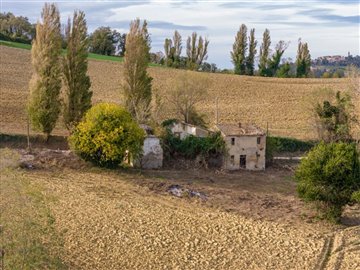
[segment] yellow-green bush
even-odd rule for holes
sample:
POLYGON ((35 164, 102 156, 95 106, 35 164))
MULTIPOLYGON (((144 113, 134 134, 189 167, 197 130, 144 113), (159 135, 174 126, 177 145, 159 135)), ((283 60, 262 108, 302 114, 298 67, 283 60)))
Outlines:
POLYGON ((98 165, 108 167, 114 167, 120 165, 124 160, 127 150, 131 158, 136 158, 141 154, 144 137, 144 132, 132 118, 130 114, 125 109, 118 105, 107 103, 101 103, 94 106, 87 112, 83 121, 79 123, 75 130, 69 139, 70 147, 85 160, 90 161, 98 165))

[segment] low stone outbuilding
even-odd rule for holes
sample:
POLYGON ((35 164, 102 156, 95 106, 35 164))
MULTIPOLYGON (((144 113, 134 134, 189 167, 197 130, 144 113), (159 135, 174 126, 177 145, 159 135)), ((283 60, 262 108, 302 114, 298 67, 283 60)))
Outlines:
POLYGON ((140 125, 141 128, 146 132, 146 136, 144 140, 143 149, 143 154, 139 165, 144 169, 158 169, 162 167, 163 165, 163 150, 160 143, 160 139, 154 135, 152 130, 150 126, 144 125, 140 125))
POLYGON ((254 170, 264 170, 265 168, 266 132, 260 128, 251 124, 243 124, 239 123, 238 125, 228 124, 219 124, 215 126, 215 129, 220 131, 226 143, 228 153, 224 157, 223 164, 223 168, 229 170, 237 170, 241 169, 254 170))
POLYGON ((207 137, 210 133, 210 131, 208 130, 194 125, 178 121, 180 122, 175 122, 169 126, 170 129, 173 134, 181 139, 183 139, 190 135, 192 135, 198 137, 207 137))
POLYGON ((144 141, 143 150, 143 155, 141 161, 141 167, 145 169, 157 169, 162 167, 163 165, 163 150, 161 146, 159 138, 153 135, 147 135, 147 136, 144 141))

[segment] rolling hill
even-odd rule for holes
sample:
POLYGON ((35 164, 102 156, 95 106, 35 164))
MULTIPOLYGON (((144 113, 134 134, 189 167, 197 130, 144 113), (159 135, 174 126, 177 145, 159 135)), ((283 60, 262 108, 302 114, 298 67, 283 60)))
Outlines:
MULTIPOLYGON (((236 123, 241 122, 253 122, 264 128, 269 127, 270 133, 274 135, 292 137, 300 139, 313 139, 317 137, 313 124, 313 114, 310 108, 315 101, 325 94, 319 89, 330 88, 337 90, 345 90, 347 86, 347 79, 287 79, 241 76, 227 74, 199 73, 199 76, 207 76, 210 83, 207 99, 198 107, 199 111, 207 114, 210 123, 214 123, 215 119, 216 98, 218 98, 219 116, 220 122, 236 123)), ((25 109, 28 93, 28 85, 32 72, 30 51, 25 49, 0 46, 0 92, 1 96, 0 107, 0 132, 5 133, 25 133, 27 123, 25 109)), ((122 71, 122 63, 89 57, 89 74, 92 82, 93 102, 99 102, 103 101, 121 103, 122 99, 121 89, 122 71)), ((168 68, 150 67, 149 72, 153 78, 153 89, 163 97, 164 105, 160 118, 165 119, 176 116, 168 103, 166 97, 172 90, 174 86, 174 79, 180 74, 187 71, 168 68)), ((60 122, 53 134, 64 135, 66 131, 60 122)), ((358 105, 357 110, 360 116, 360 110, 358 105)))

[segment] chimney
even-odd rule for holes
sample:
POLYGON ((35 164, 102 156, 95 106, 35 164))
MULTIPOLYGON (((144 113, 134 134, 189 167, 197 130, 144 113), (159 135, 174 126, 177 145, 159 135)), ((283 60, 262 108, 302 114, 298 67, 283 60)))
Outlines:
POLYGON ((238 123, 238 124, 239 129, 240 128, 242 127, 241 122, 238 123))

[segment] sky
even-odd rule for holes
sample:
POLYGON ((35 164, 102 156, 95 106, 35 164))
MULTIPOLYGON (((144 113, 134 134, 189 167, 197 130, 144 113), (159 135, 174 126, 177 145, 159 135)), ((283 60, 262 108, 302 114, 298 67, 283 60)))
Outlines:
MULTIPOLYGON (((261 41, 263 32, 267 27, 271 33, 272 49, 280 39, 291 43, 283 56, 296 59, 297 44, 299 38, 308 43, 312 58, 327 55, 345 55, 349 52, 353 55, 360 55, 360 0, 325 0, 279 1, 242 0, 238 1, 224 0, 191 1, 187 0, 155 0, 143 1, 105 0, 91 1, 79 0, 75 1, 67 0, 52 0, 58 4, 61 15, 61 19, 64 24, 75 9, 84 10, 90 33, 100 26, 109 26, 123 33, 128 31, 130 21, 136 18, 147 19, 152 41, 152 52, 163 51, 164 38, 172 37, 174 30, 178 30, 183 37, 183 47, 182 54, 186 55, 186 38, 194 31, 210 40, 207 62, 216 63, 219 68, 232 68, 230 54, 236 33, 243 22, 249 28, 255 28, 256 37, 258 41, 258 51, 261 41)), ((42 6, 47 1, 39 0, 0 0, 0 6, 1 12, 9 12, 28 17, 31 22, 37 22, 40 18, 42 6)))

